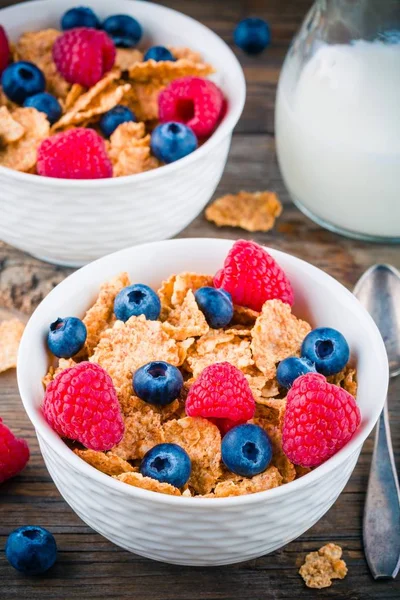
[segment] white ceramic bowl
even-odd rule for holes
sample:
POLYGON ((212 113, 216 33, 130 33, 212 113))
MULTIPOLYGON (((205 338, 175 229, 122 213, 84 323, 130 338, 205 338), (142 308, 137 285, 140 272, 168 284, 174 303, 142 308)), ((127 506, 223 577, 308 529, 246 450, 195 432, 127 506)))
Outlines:
MULTIPOLYGON (((216 67, 216 81, 222 88, 228 101, 227 113, 222 122, 208 141, 192 154, 177 162, 153 171, 131 176, 105 180, 61 180, 21 173, 0 166, 0 239, 42 259, 59 264, 78 266, 117 250, 133 245, 172 237, 185 227, 200 212, 211 197, 222 175, 230 146, 232 132, 241 114, 245 98, 245 81, 241 66, 228 46, 213 32, 198 22, 173 10, 147 2, 131 0, 85 0, 84 4, 92 7, 101 18, 118 13, 130 14, 140 21, 146 33, 144 43, 150 45, 154 43, 188 46, 201 52, 205 59, 216 67)), ((66 9, 77 5, 76 0, 40 0, 28 2, 0 10, 0 21, 13 41, 23 32, 59 26, 60 17, 66 9)))
POLYGON ((35 428, 45 463, 59 491, 77 514, 91 527, 121 547, 146 557, 171 563, 190 565, 217 565, 233 563, 254 558, 279 548, 307 530, 330 508, 348 480, 354 468, 363 443, 377 420, 385 401, 388 382, 388 365, 383 341, 373 321, 354 296, 340 284, 322 271, 290 255, 270 250, 292 280, 296 297, 295 314, 310 319, 314 326, 333 326, 343 332, 349 342, 353 361, 357 366, 359 383, 358 400, 362 416, 361 426, 349 444, 324 464, 302 478, 278 488, 246 496, 217 499, 186 498, 169 496, 132 487, 112 479, 91 467, 73 453, 43 419, 40 408, 43 397, 42 376, 46 373, 48 364, 45 341, 48 324, 61 315, 81 315, 93 301, 102 282, 123 270, 129 271, 133 281, 146 283, 156 288, 169 274, 187 270, 214 273, 221 265, 233 241, 210 239, 181 239, 149 244, 124 250, 101 259, 77 271, 56 287, 39 306, 29 321, 21 343, 18 362, 18 384, 24 406, 35 428))

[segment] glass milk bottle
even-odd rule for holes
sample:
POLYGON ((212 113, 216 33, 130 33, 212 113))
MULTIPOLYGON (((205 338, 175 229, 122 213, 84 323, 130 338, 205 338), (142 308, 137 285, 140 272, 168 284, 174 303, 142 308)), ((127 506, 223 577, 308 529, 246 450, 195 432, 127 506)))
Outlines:
POLYGON ((324 227, 352 237, 378 241, 400 242, 400 0, 317 0, 306 17, 288 52, 281 74, 277 93, 276 114, 276 141, 278 160, 285 183, 295 204, 307 215, 324 227))

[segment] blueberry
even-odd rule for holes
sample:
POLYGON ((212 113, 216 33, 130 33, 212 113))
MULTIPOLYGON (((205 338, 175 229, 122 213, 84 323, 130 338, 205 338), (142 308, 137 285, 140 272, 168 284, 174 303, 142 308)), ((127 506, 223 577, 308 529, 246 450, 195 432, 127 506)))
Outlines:
POLYGON ((4 71, 1 78, 1 84, 6 95, 9 99, 18 104, 22 105, 27 97, 43 92, 46 84, 45 78, 42 72, 37 66, 32 63, 24 61, 19 61, 8 66, 4 71))
POLYGON ((166 362, 160 361, 150 362, 138 369, 133 376, 133 387, 137 396, 148 403, 158 405, 166 405, 170 403, 178 397, 183 387, 183 378, 180 370, 176 367, 166 362))
POLYGON ((121 105, 117 105, 105 113, 104 113, 100 120, 100 128, 102 132, 105 137, 110 137, 111 135, 120 124, 127 122, 133 122, 137 120, 134 114, 128 107, 121 105))
POLYGON ((56 542, 53 535, 44 528, 37 526, 23 526, 11 532, 6 541, 5 552, 7 559, 12 566, 17 570, 28 575, 36 575, 44 573, 55 563, 57 556, 57 549, 56 542))
POLYGON ((180 159, 196 150, 198 144, 196 136, 190 128, 182 123, 174 122, 168 122, 157 126, 153 131, 151 135, 151 150, 156 157, 163 162, 168 164, 180 159))
POLYGON ((148 320, 157 320, 160 314, 161 308, 161 303, 156 293, 149 287, 143 284, 136 284, 128 286, 121 290, 115 299, 114 306, 114 312, 117 319, 125 322, 132 316, 138 316, 143 314, 148 320))
POLYGON ((314 363, 317 371, 326 376, 332 375, 341 371, 346 365, 349 359, 350 352, 348 344, 343 335, 338 331, 332 328, 317 328, 310 332, 305 338, 302 344, 301 351, 301 356, 314 363))
POLYGON ((232 319, 233 315, 233 303, 230 293, 224 290, 211 287, 201 287, 195 293, 195 297, 197 305, 204 315, 210 327, 216 329, 224 327, 228 325, 232 319))
POLYGON ((24 107, 32 107, 46 114, 50 124, 54 124, 61 116, 62 112, 62 109, 57 99, 52 95, 46 92, 42 92, 28 97, 24 102, 24 107))
POLYGON ((81 6, 79 7, 72 8, 65 12, 61 19, 61 27, 63 31, 79 27, 98 28, 100 27, 100 23, 98 18, 92 9, 88 7, 81 6))
POLYGON ((264 471, 270 463, 272 456, 272 447, 269 438, 264 429, 257 425, 251 424, 243 424, 232 428, 223 438, 221 446, 222 459, 227 469, 236 474, 246 477, 251 477, 264 471))
POLYGON ((188 480, 191 472, 191 462, 187 453, 183 448, 176 444, 170 443, 164 443, 155 446, 146 453, 142 460, 140 467, 140 472, 143 476, 152 478, 179 488, 183 487, 188 480))
POLYGON ((258 54, 266 47, 269 45, 271 38, 270 28, 267 22, 259 18, 246 18, 239 22, 234 31, 234 41, 237 46, 249 54, 258 54))
POLYGON ((151 59, 157 61, 176 61, 175 57, 172 54, 166 47, 162 46, 153 46, 147 50, 144 56, 144 62, 151 59))
POLYGON ((79 319, 75 317, 69 317, 65 318, 59 318, 51 324, 49 330, 47 338, 48 349, 56 356, 62 358, 70 358, 79 352, 82 348, 86 340, 87 332, 85 324, 79 319))
POLYGON ((119 14, 108 17, 103 23, 102 27, 114 42, 117 47, 124 47, 126 48, 135 46, 140 40, 143 33, 142 28, 136 19, 128 15, 119 14))
POLYGON ((300 376, 310 372, 316 372, 315 365, 306 358, 288 357, 279 363, 276 374, 277 380, 279 385, 285 388, 290 388, 295 380, 300 376))

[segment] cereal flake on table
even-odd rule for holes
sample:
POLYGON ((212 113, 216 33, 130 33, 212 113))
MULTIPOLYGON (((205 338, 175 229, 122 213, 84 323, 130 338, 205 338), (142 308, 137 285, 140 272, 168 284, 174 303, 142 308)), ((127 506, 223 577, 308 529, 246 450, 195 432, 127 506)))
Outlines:
POLYGON ((5 320, 0 323, 0 372, 3 372, 9 369, 15 368, 17 363, 17 358, 19 345, 25 326, 20 320, 15 318, 16 319, 5 320))
POLYGON ((343 579, 347 573, 346 563, 341 559, 342 555, 342 550, 340 546, 332 543, 328 543, 316 552, 312 552, 307 555, 305 562, 301 567, 299 571, 307 587, 321 589, 332 586, 332 579, 343 579))
POLYGON ((225 226, 238 227, 251 232, 266 232, 272 229, 275 223, 275 219, 280 216, 282 210, 282 206, 277 196, 274 192, 267 191, 259 192, 252 192, 241 191, 237 194, 228 194, 215 200, 206 209, 205 214, 207 219, 213 222, 220 227, 225 226))

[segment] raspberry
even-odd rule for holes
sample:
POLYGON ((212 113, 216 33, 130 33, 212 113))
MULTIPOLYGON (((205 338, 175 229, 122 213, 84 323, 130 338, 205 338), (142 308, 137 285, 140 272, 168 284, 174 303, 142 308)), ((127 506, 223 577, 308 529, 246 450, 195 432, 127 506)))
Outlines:
POLYGON ((47 387, 42 410, 46 419, 53 429, 60 435, 80 442, 87 448, 99 451, 109 450, 121 440, 124 433, 124 424, 116 392, 111 378, 103 368, 94 363, 84 362, 61 372, 47 387))
POLYGON ((0 76, 10 62, 10 49, 8 39, 4 29, 0 24, 0 76))
POLYGON ((186 413, 190 416, 198 416, 209 419, 220 427, 221 431, 225 433, 234 426, 245 422, 253 417, 255 412, 255 402, 250 387, 243 373, 234 366, 227 362, 213 364, 205 368, 190 389, 186 402, 186 413))
POLYGON ((18 474, 26 465, 29 459, 30 454, 27 442, 23 439, 16 438, 9 428, 4 425, 0 417, 0 483, 18 474))
POLYGON ((287 396, 287 404, 283 427, 283 449, 286 455, 293 463, 306 467, 314 467, 320 465, 341 449, 352 437, 360 423, 360 412, 353 397, 344 389, 329 383, 322 374, 309 373, 296 379, 287 396))
POLYGON ((243 240, 237 240, 225 259, 224 266, 214 277, 214 287, 223 288, 231 294, 234 304, 247 307, 259 312, 266 300, 273 299, 279 299, 283 302, 293 305, 294 299, 293 290, 285 273, 266 250, 254 242, 243 240))
POLYGON ((159 95, 159 118, 162 123, 172 121, 184 123, 200 138, 210 135, 216 127, 223 111, 224 98, 222 92, 213 82, 197 77, 188 77, 177 78, 169 84, 159 95))
POLYGON ((75 128, 52 136, 44 140, 38 148, 37 171, 39 175, 56 178, 77 179, 96 179, 112 177, 112 165, 106 151, 104 140, 93 129, 75 128))
POLYGON ((76 83, 88 88, 92 87, 103 77, 105 73, 111 70, 115 61, 116 52, 114 44, 110 38, 104 31, 100 31, 92 28, 81 27, 68 30, 55 41, 52 51, 53 59, 60 74, 70 83, 76 83))

